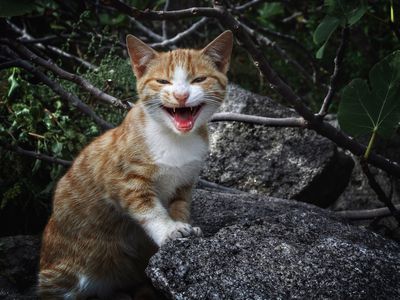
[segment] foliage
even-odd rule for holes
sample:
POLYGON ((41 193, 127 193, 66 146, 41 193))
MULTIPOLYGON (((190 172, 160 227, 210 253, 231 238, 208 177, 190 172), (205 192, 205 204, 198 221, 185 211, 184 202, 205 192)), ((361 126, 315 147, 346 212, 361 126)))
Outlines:
POLYGON ((367 11, 367 5, 364 0, 356 1, 330 0, 326 0, 325 3, 327 11, 327 15, 325 17, 318 26, 315 31, 313 35, 314 42, 318 45, 322 45, 319 49, 316 54, 316 58, 321 59, 323 56, 327 43, 331 36, 336 30, 340 26, 352 26, 358 22, 363 16, 367 11))
POLYGON ((341 102, 338 113, 338 118, 341 128, 350 134, 356 136, 369 133, 371 136, 371 148, 376 134, 389 139, 393 134, 398 126, 400 121, 400 51, 396 51, 379 62, 370 70, 369 77, 369 88, 367 81, 362 79, 354 79, 344 88, 341 102))
MULTIPOLYGON (((20 70, 14 68, 8 71, 10 82, 18 82, 17 86, 12 83, 8 87, 5 85, 1 86, 3 95, 10 95, 3 98, 0 108, 0 115, 2 119, 0 126, 0 140, 9 141, 26 149, 41 152, 56 157, 72 160, 81 149, 93 138, 99 135, 100 131, 94 122, 86 118, 82 118, 80 112, 70 107, 45 86, 35 82, 34 78, 26 74, 22 75, 20 70), (8 92, 4 91, 8 88, 8 92)), ((65 171, 65 167, 58 165, 50 165, 39 160, 26 159, 22 160, 20 156, 1 151, 2 157, 2 168, 0 168, 0 193, 0 210, 16 200, 25 201, 42 201, 49 198, 56 182, 65 171), (13 174, 8 173, 10 168, 14 170, 13 174), (19 166, 14 169, 11 165, 19 166), (9 167, 5 166, 10 163, 9 167)), ((109 52, 103 59, 96 70, 86 72, 81 74, 100 88, 122 99, 128 99, 134 103, 134 80, 130 66, 126 59, 115 58, 113 54, 109 52)), ((69 82, 62 82, 63 86, 72 93, 78 93, 83 100, 92 105, 97 113, 113 124, 118 124, 123 118, 125 111, 98 104, 86 93, 80 92, 78 88, 69 82)))

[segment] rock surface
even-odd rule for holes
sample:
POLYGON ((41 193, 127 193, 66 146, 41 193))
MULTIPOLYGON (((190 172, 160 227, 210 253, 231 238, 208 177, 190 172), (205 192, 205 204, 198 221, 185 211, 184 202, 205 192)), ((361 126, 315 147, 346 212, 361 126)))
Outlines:
MULTIPOLYGON (((334 144, 312 131, 295 128, 270 128, 258 125, 252 125, 233 122, 223 122, 211 125, 210 146, 211 150, 206 166, 203 170, 202 177, 212 182, 254 193, 260 193, 271 196, 288 199, 295 199, 312 203, 323 207, 327 206, 337 199, 346 186, 353 166, 352 160, 348 157, 338 153, 334 144)), ((230 84, 222 111, 225 111, 271 117, 282 117, 295 116, 294 112, 277 104, 267 97, 254 94, 230 84)))
POLYGON ((0 240, 0 299, 16 300, 21 299, 38 299, 34 296, 36 283, 36 277, 38 266, 40 240, 38 236, 21 236, 3 237, 0 240))
POLYGON ((366 230, 345 224, 328 212, 305 204, 254 195, 215 194, 198 190, 195 194, 193 202, 193 217, 196 224, 203 226, 206 236, 202 238, 183 239, 167 244, 152 258, 147 271, 155 286, 161 290, 171 299, 278 299, 296 298, 301 299, 369 299, 373 298, 386 299, 400 299, 400 246, 366 230))

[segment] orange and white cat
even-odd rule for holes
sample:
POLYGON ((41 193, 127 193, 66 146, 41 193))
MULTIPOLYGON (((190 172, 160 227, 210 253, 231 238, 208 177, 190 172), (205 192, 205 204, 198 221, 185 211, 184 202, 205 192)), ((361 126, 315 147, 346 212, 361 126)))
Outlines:
POLYGON ((137 79, 138 102, 130 111, 120 126, 108 131, 88 145, 75 160, 72 166, 59 182, 55 191, 52 214, 44 232, 41 252, 38 294, 44 299, 86 299, 92 297, 103 299, 114 299, 117 292, 130 290, 146 281, 144 271, 149 259, 162 244, 171 239, 201 234, 201 229, 191 226, 189 212, 192 188, 195 184, 208 148, 207 122, 223 101, 227 84, 227 74, 233 42, 232 32, 226 31, 201 50, 179 49, 168 52, 157 52, 132 35, 127 36, 127 45, 134 73, 137 79))

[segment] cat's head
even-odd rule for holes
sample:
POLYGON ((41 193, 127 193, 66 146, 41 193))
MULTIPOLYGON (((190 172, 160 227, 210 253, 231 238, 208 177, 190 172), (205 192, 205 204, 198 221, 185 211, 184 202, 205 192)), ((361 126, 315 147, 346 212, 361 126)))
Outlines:
POLYGON ((146 113, 154 120, 169 128, 178 134, 187 134, 195 131, 209 120, 214 112, 218 109, 224 99, 227 82, 227 76, 232 48, 233 38, 231 31, 226 31, 201 50, 189 49, 179 49, 167 52, 158 52, 153 49, 132 35, 127 35, 127 45, 133 70, 137 80, 137 93, 145 108, 146 113))

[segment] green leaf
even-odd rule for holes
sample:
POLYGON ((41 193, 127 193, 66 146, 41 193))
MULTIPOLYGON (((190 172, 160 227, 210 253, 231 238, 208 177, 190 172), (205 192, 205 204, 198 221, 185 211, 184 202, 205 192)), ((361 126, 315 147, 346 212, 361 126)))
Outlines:
POLYGON ((313 39, 314 41, 317 45, 322 44, 327 42, 332 34, 337 28, 341 22, 342 21, 338 18, 333 16, 326 16, 318 26, 315 31, 313 35, 313 39))
POLYGON ((36 5, 35 1, 29 0, 1 0, 0 3, 0 17, 10 17, 23 15, 30 12, 35 9, 36 5))
POLYGON ((57 156, 58 155, 60 154, 63 148, 63 144, 57 141, 52 145, 52 150, 53 154, 57 156))
POLYGON ((355 136, 375 132, 382 137, 389 138, 397 128, 400 121, 400 51, 396 51, 379 62, 369 71, 369 86, 366 80, 360 79, 354 79, 344 88, 338 114, 338 120, 342 129, 348 133, 355 136))
POLYGON ((324 43, 319 49, 316 54, 316 58, 318 59, 322 59, 327 43, 324 43))
POLYGON ((321 59, 323 55, 326 45, 331 36, 336 30, 340 26, 338 25, 344 26, 347 24, 351 26, 358 22, 363 16, 366 12, 368 8, 365 0, 357 1, 326 0, 325 0, 325 6, 327 10, 327 14, 325 17, 317 27, 313 35, 314 42, 318 45, 322 45, 316 54, 316 58, 321 59))
POLYGON ((37 172, 39 169, 41 165, 41 160, 37 159, 34 164, 34 165, 32 169, 32 174, 38 173, 37 172))
POLYGON ((276 2, 273 2, 269 3, 265 3, 261 9, 259 10, 259 14, 261 18, 265 19, 269 19, 270 18, 277 15, 283 14, 284 10, 282 3, 276 2))
POLYGON ((349 13, 347 15, 347 21, 350 26, 351 26, 358 22, 364 15, 367 11, 368 7, 366 6, 364 2, 362 2, 360 7, 355 9, 349 13))
POLYGON ((19 84, 17 78, 16 72, 16 68, 13 68, 13 72, 12 73, 8 79, 9 84, 10 82, 10 87, 8 92, 7 97, 10 97, 15 90, 19 87, 19 84))

